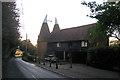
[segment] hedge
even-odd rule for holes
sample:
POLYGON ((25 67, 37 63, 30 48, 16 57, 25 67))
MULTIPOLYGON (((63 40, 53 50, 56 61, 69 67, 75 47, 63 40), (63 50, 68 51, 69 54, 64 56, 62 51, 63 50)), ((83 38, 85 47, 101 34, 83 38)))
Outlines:
POLYGON ((28 62, 34 62, 33 58, 34 60, 35 58, 35 56, 31 55, 28 53, 23 55, 23 60, 24 60, 28 62))
POLYGON ((116 67, 120 68, 120 47, 93 47, 88 49, 87 58, 87 64, 92 66, 101 68, 114 69, 112 68, 116 67))

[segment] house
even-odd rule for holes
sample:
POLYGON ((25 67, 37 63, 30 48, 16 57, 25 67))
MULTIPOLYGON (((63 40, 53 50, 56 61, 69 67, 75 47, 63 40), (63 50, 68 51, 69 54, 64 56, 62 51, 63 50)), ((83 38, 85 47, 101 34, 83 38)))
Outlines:
POLYGON ((64 59, 64 60, 69 58, 70 56, 71 55, 74 62, 85 62, 87 55, 87 49, 90 45, 88 37, 88 35, 90 31, 90 29, 91 29, 97 24, 95 23, 81 26, 73 27, 74 28, 60 29, 60 28, 56 18, 55 19, 55 24, 52 32, 50 34, 49 28, 47 22, 47 16, 46 16, 43 22, 40 33, 38 37, 38 55, 43 58, 45 55, 52 54, 56 55, 59 59, 64 59))
POLYGON ((113 40, 109 41, 109 46, 120 46, 120 41, 118 40, 113 40))

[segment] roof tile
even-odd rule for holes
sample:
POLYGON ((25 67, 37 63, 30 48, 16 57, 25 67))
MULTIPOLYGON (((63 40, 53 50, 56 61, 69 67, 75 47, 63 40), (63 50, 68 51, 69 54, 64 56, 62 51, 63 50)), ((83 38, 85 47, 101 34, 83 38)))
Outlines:
POLYGON ((56 32, 51 32, 50 37, 48 40, 48 42, 57 42, 70 41, 84 40, 88 40, 88 38, 89 30, 97 24, 95 23, 91 24, 90 24, 76 27, 64 29, 61 30, 56 32))

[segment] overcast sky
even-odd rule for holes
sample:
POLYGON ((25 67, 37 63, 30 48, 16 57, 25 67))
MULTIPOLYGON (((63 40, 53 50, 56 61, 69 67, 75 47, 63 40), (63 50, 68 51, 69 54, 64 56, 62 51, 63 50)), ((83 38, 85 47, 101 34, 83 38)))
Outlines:
MULTIPOLYGON (((86 14, 87 16, 90 12, 89 8, 81 4, 81 1, 84 1, 82 0, 18 0, 18 7, 20 7, 22 5, 23 9, 23 17, 21 19, 22 26, 20 30, 21 34, 22 38, 23 36, 22 40, 26 39, 25 38, 25 34, 27 33, 28 37, 34 45, 37 43, 37 39, 40 32, 41 27, 44 19, 46 15, 48 16, 48 20, 52 20, 52 22, 48 22, 48 25, 51 32, 55 23, 55 17, 57 18, 59 26, 60 26, 60 29, 70 28, 71 27, 75 27, 83 25, 92 24, 90 23, 94 23, 98 20, 92 19, 86 16, 86 14), (22 4, 20 3, 22 2, 22 4)), ((103 2, 103 0, 96 0, 98 4, 103 2)), ((85 0, 85 1, 89 2, 90 1, 94 1, 92 0, 85 0)))

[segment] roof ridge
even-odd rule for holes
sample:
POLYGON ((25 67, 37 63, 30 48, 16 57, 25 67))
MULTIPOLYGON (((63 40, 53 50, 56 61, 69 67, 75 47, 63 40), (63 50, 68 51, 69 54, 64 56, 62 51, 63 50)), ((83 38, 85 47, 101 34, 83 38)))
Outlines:
POLYGON ((75 27, 68 28, 62 29, 60 31, 72 29, 82 27, 87 27, 89 25, 93 25, 97 23, 90 23, 92 24, 83 25, 75 27))

